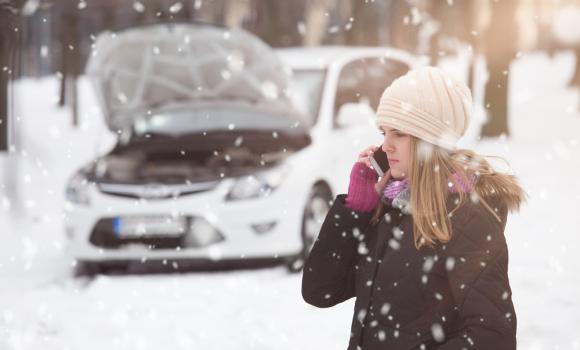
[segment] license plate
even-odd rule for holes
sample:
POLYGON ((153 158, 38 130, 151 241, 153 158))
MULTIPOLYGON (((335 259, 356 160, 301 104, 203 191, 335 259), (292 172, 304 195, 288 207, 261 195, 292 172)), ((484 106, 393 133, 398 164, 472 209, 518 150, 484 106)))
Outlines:
POLYGON ((155 237, 170 237, 181 236, 186 232, 187 226, 187 218, 182 216, 175 217, 168 215, 166 216, 144 216, 122 217, 117 217, 113 219, 113 231, 117 236, 122 238, 155 237))

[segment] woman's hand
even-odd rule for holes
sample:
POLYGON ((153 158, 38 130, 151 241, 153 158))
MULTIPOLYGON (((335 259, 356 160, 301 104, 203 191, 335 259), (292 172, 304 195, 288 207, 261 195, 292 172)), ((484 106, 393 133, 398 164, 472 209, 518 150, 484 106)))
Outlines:
POLYGON ((371 165, 369 157, 377 150, 379 146, 373 145, 368 147, 359 153, 357 161, 354 164, 351 171, 348 192, 346 199, 346 205, 352 209, 364 212, 370 212, 376 207, 380 199, 379 192, 377 189, 377 185, 381 184, 382 181, 377 182, 378 176, 376 172, 371 165))
POLYGON ((391 179, 391 169, 389 168, 382 178, 375 184, 375 190, 380 194, 386 186, 387 182, 391 179))
MULTIPOLYGON (((370 161, 370 158, 374 153, 380 146, 375 145, 371 145, 359 153, 357 161, 362 163, 374 170, 370 161)), ((374 186, 377 193, 380 194, 382 190, 383 190, 387 183, 391 178, 391 168, 385 174, 374 186)))
POLYGON ((375 145, 371 145, 359 153, 357 162, 361 162, 368 166, 369 168, 374 169, 371 163, 370 162, 370 158, 379 147, 375 145))

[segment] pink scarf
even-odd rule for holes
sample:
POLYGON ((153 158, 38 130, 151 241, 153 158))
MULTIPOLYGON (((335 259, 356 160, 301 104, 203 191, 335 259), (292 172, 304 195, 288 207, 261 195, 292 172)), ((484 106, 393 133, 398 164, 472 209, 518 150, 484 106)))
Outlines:
MULTIPOLYGON (((383 192, 384 197, 391 199, 394 199, 398 194, 409 186, 409 182, 408 177, 402 180, 398 180, 390 181, 384 189, 383 192)), ((469 184, 465 184, 461 179, 460 176, 454 173, 453 176, 455 180, 459 183, 462 188, 464 192, 469 192, 472 190, 476 180, 475 174, 472 174, 469 184)), ((455 186, 451 181, 450 191, 453 193, 457 192, 455 186)))

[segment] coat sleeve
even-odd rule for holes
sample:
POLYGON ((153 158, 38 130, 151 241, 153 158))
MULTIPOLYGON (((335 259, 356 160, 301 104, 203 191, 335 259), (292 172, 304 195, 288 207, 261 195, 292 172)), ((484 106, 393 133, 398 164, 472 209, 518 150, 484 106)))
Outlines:
POLYGON ((355 272, 356 256, 360 240, 370 221, 372 213, 361 212, 353 210, 345 206, 346 194, 338 194, 335 199, 333 204, 325 218, 317 238, 305 262, 302 277, 302 296, 306 302, 317 307, 324 308, 330 307, 349 299, 355 295, 355 272))
POLYGON ((499 213, 503 223, 498 222, 494 216, 481 206, 473 209, 466 222, 454 229, 454 235, 447 245, 446 266, 448 280, 461 326, 458 331, 445 335, 444 343, 437 347, 438 350, 477 349, 515 350, 517 321, 511 297, 511 290, 508 278, 508 252, 504 234, 507 212, 504 207, 499 213))

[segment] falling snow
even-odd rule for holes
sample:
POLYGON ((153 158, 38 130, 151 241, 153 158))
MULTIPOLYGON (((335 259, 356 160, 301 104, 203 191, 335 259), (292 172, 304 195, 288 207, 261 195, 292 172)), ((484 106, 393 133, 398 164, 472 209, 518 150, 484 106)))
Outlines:
MULTIPOLYGON (((14 95, 22 130, 16 154, 21 157, 18 190, 28 216, 24 221, 5 214, 17 204, 7 196, 6 174, 0 174, 0 213, 3 241, 0 251, 0 276, 5 283, 0 288, 0 349, 127 348, 263 348, 276 341, 280 349, 311 348, 345 348, 355 299, 342 303, 329 310, 321 311, 305 303, 300 296, 300 275, 290 275, 280 266, 251 270, 154 275, 121 275, 101 276, 91 280, 70 278, 70 270, 74 263, 67 258, 60 211, 64 179, 97 152, 103 152, 114 146, 116 137, 103 126, 101 115, 92 108, 97 104, 86 92, 86 81, 79 80, 81 101, 93 101, 82 107, 84 129, 72 129, 67 111, 56 107, 55 98, 60 74, 48 79, 32 79, 15 83, 15 92, 33 89, 36 102, 32 105, 25 94, 14 95), (92 329, 90 336, 80 330, 92 329)), ((573 68, 574 57, 569 54, 529 54, 514 62, 510 77, 513 81, 513 139, 486 140, 479 143, 466 140, 482 153, 505 156, 531 196, 530 203, 518 214, 510 215, 506 229, 506 238, 510 252, 509 270, 512 290, 497 290, 503 300, 513 297, 518 319, 518 349, 580 349, 580 342, 574 326, 580 323, 580 282, 577 277, 580 264, 572 248, 578 245, 576 209, 580 203, 580 167, 578 163, 580 119, 577 109, 578 91, 564 88, 573 68), (549 163, 549 172, 538 168, 538 159, 549 163)), ((430 328, 433 338, 445 339, 441 321, 430 328)), ((450 257, 444 260, 446 271, 462 266, 461 260, 450 257)), ((390 304, 383 304, 379 313, 391 321, 390 304)), ((181 263, 166 260, 168 268, 179 270, 181 263)), ((390 331, 378 336, 385 339, 395 334, 390 331)), ((212 258, 219 258, 221 252, 212 249, 212 258)), ((103 212, 114 213, 115 207, 104 207, 103 212)), ((504 313, 505 320, 513 319, 514 314, 504 313)), ((359 321, 367 315, 365 311, 356 316, 359 321)), ((224 157, 228 154, 215 151, 215 156, 224 157)), ((358 237, 363 234, 356 229, 352 235, 358 237)), ((198 9, 203 1, 194 1, 198 9)), ((241 137, 234 144, 244 144, 241 137)))

